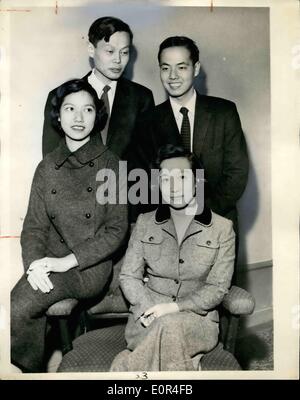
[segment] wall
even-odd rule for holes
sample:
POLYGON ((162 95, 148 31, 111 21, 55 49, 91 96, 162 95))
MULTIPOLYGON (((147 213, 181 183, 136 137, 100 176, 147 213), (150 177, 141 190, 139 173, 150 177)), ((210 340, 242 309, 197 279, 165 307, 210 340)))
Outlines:
MULTIPOLYGON (((25 14, 15 12, 10 19, 10 44, 8 56, 10 61, 10 86, 11 90, 9 144, 11 162, 9 171, 11 208, 9 224, 1 229, 12 235, 19 235, 26 209, 33 172, 41 157, 41 138, 44 105, 48 91, 67 79, 83 76, 90 69, 86 50, 88 26, 99 16, 112 15, 122 18, 132 26, 136 51, 134 62, 127 69, 127 75, 134 80, 152 89, 157 104, 166 98, 160 82, 156 56, 159 43, 169 35, 186 35, 191 37, 199 44, 202 69, 197 85, 202 93, 226 98, 236 102, 249 148, 251 164, 248 186, 239 204, 241 241, 239 263, 245 286, 255 288, 259 275, 253 282, 253 267, 272 259, 271 235, 270 154, 270 80, 269 57, 269 17, 267 8, 215 8, 212 13, 209 8, 195 7, 156 7, 149 5, 138 6, 122 5, 103 4, 95 6, 59 8, 56 15, 53 8, 37 7, 25 14)), ((19 242, 16 238, 10 249, 14 267, 11 280, 13 285, 22 271, 19 242)), ((271 263, 265 273, 265 283, 270 294, 272 290, 271 263)), ((265 290, 254 290, 259 303, 264 307, 265 290)), ((272 298, 268 295, 268 307, 271 307, 272 298)))

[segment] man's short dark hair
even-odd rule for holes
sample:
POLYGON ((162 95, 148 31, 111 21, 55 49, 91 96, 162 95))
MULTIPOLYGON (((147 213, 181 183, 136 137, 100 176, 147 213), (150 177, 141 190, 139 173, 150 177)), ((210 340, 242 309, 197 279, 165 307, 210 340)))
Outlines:
POLYGON ((160 64, 160 62, 161 54, 164 49, 172 47, 183 47, 187 49, 190 53, 190 57, 193 63, 194 64, 199 61, 199 50, 195 42, 191 39, 187 37, 183 36, 172 36, 174 37, 169 37, 163 41, 160 45, 158 55, 158 60, 160 64))
POLYGON ((130 42, 132 44, 133 34, 128 24, 117 18, 109 16, 101 17, 94 21, 90 27, 88 34, 89 40, 96 48, 98 42, 103 39, 107 42, 109 42, 110 38, 114 33, 119 32, 127 32, 130 38, 130 42))
POLYGON ((51 123, 54 128, 60 135, 65 136, 63 131, 59 120, 61 107, 66 96, 72 93, 76 93, 82 91, 84 91, 88 93, 92 96, 96 110, 96 117, 94 127, 91 134, 98 133, 104 128, 106 122, 107 116, 105 109, 104 102, 100 99, 99 99, 95 90, 86 80, 80 79, 74 79, 64 83, 56 89, 54 95, 51 100, 51 105, 52 107, 50 113, 51 123))
POLYGON ((194 176, 196 176, 196 170, 199 169, 203 169, 203 167, 200 161, 196 156, 194 153, 189 152, 185 151, 183 147, 178 145, 168 144, 164 144, 166 145, 161 146, 158 150, 156 158, 152 166, 152 168, 157 169, 161 169, 161 163, 165 160, 173 158, 182 157, 186 158, 190 163, 191 168, 193 172, 194 176))

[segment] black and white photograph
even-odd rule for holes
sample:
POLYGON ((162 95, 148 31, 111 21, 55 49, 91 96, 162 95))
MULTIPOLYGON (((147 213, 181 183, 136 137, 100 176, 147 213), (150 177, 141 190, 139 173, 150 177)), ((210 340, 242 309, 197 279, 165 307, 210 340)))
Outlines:
POLYGON ((246 379, 299 379, 299 146, 300 34, 298 1, 138 1, 66 0, 20 1, 0 1, 0 56, 1 192, 0 249, 1 253, 0 318, 0 378, 5 379, 70 379, 74 378, 147 380, 156 379, 246 379))

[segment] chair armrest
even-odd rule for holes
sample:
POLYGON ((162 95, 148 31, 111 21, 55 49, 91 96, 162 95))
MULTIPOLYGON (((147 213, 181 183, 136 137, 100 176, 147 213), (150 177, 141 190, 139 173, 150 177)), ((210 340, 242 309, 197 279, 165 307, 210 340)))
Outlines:
POLYGON ((252 295, 245 290, 236 286, 232 286, 228 294, 223 298, 222 306, 232 314, 235 315, 247 315, 252 313, 254 309, 255 305, 255 301, 252 295))
POLYGON ((114 292, 105 296, 102 301, 92 307, 87 311, 88 315, 92 317, 101 314, 111 313, 115 313, 119 314, 128 313, 129 306, 124 297, 122 293, 120 288, 118 287, 114 292))
POLYGON ((69 298, 70 299, 65 299, 58 302, 49 307, 46 313, 47 316, 52 317, 57 316, 55 317, 64 316, 69 316, 77 305, 78 304, 78 300, 69 298))

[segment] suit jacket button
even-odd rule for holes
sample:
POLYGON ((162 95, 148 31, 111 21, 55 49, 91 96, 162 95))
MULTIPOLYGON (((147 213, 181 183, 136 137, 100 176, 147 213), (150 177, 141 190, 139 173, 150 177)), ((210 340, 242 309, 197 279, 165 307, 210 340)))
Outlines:
POLYGON ((60 241, 62 243, 64 243, 65 242, 63 238, 61 238, 60 241))
POLYGON ((149 238, 149 241, 153 241, 154 239, 153 235, 152 237, 151 235, 149 238))
POLYGON ((56 194, 57 193, 55 189, 52 189, 51 193, 54 194, 56 194))
POLYGON ((175 284, 179 284, 179 280, 177 279, 174 280, 175 284))
POLYGON ((208 245, 212 244, 211 243, 211 241, 209 240, 205 243, 208 245))
POLYGON ((55 219, 55 215, 51 215, 51 219, 54 220, 55 219))
POLYGON ((89 164, 90 167, 93 167, 94 166, 94 162, 91 161, 89 164))
POLYGON ((184 263, 184 260, 183 259, 179 259, 179 263, 182 264, 184 263))
POLYGON ((88 192, 92 192, 93 188, 92 190, 92 187, 88 187, 87 190, 88 192))
POLYGON ((176 301, 176 296, 172 296, 173 303, 174 302, 176 301))
POLYGON ((91 216, 91 214, 90 213, 86 213, 86 215, 85 215, 88 220, 91 216))

